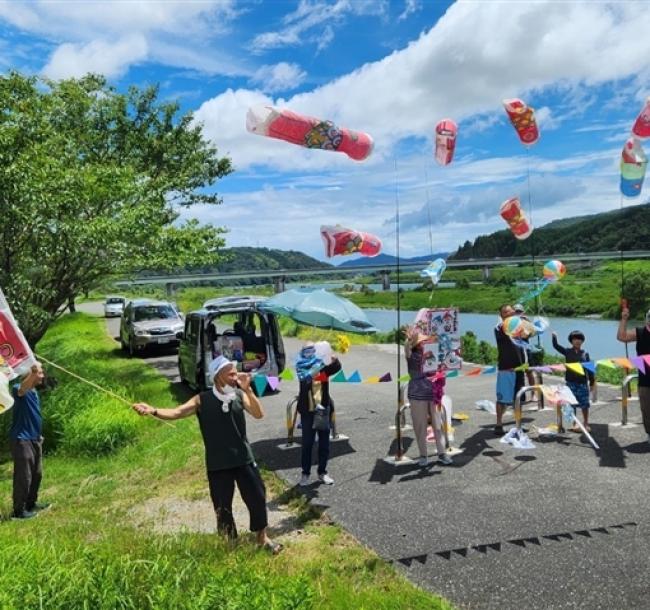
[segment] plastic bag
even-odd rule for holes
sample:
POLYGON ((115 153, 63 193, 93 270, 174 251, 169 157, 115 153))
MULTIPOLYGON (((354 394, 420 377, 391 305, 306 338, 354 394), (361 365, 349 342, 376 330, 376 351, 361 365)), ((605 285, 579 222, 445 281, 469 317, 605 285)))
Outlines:
POLYGON ((477 409, 484 410, 493 415, 496 415, 496 407, 495 403, 489 400, 480 400, 475 403, 477 409))
POLYGON ((319 431, 328 431, 330 428, 330 407, 323 407, 322 405, 318 405, 314 412, 313 429, 319 431))

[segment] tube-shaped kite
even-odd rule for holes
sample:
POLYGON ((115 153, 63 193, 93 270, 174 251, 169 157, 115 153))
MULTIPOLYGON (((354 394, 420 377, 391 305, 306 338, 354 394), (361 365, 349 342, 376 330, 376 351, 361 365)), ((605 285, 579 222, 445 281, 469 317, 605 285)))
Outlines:
POLYGON ((630 198, 639 196, 641 192, 646 171, 648 160, 643 150, 639 141, 635 137, 631 137, 626 142, 623 148, 620 167, 621 169, 621 175, 620 190, 623 195, 630 198))
POLYGON ((32 352, 27 342, 14 317, 1 289, 0 290, 0 355, 5 363, 13 371, 12 375, 27 373, 35 361, 32 352))
POLYGON ((549 260, 544 264, 543 269, 543 277, 546 282, 551 283, 556 283, 565 276, 566 272, 566 267, 561 261, 557 260, 549 260))
POLYGON ((632 132, 636 137, 644 139, 650 137, 650 96, 646 100, 645 105, 638 116, 632 128, 632 132))
POLYGON ((438 258, 432 262, 424 269, 420 273, 420 277, 425 277, 430 279, 434 286, 438 284, 446 268, 446 263, 444 259, 438 258))
POLYGON ((349 255, 355 253, 359 253, 369 257, 377 256, 381 250, 381 242, 379 238, 371 234, 343 227, 341 225, 331 226, 322 225, 320 229, 322 239, 325 246, 326 257, 331 257, 337 255, 349 255))
POLYGON ((500 214, 509 226, 516 239, 523 240, 530 236, 533 230, 532 226, 528 220, 522 208, 518 197, 514 197, 502 203, 500 210, 500 214))
POLYGON ((269 106, 256 106, 248 110, 246 121, 246 127, 249 132, 259 135, 279 139, 308 148, 338 151, 344 153, 354 160, 360 161, 365 159, 371 154, 373 147, 373 141, 370 135, 334 125, 331 121, 319 119, 299 114, 286 109, 279 109, 269 106))
POLYGON ((520 140, 525 146, 530 146, 536 143, 539 138, 539 132, 534 114, 534 109, 530 107, 519 98, 503 100, 504 107, 512 124, 515 129, 520 140))
POLYGON ((457 131, 458 129, 456 123, 451 119, 444 119, 436 125, 435 132, 435 158, 438 164, 444 166, 452 162, 456 144, 457 131))

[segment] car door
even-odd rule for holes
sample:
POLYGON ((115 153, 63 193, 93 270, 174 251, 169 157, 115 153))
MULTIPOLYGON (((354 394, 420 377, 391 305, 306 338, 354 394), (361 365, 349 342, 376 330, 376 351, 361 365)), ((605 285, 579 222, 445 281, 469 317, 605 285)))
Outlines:
POLYGON ((202 316, 190 314, 186 317, 183 337, 180 341, 179 348, 179 372, 182 380, 186 381, 193 386, 197 386, 200 355, 200 340, 202 321, 202 316))

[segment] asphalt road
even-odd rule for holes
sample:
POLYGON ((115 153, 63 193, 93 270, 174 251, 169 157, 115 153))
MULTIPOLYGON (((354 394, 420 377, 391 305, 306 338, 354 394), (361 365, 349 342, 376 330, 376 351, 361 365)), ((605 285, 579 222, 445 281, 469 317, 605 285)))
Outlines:
MULTIPOLYGON (((650 609, 647 578, 650 566, 650 519, 648 515, 650 445, 646 444, 636 401, 631 403, 631 427, 611 426, 621 419, 617 389, 601 387, 601 402, 592 408, 592 431, 602 450, 596 451, 577 434, 567 434, 552 440, 538 441, 531 432, 536 449, 522 451, 503 444, 492 433, 493 416, 474 408, 477 399, 494 399, 495 376, 448 379, 447 392, 453 399, 455 412, 467 412, 469 420, 456 427, 454 445, 462 450, 452 467, 403 465, 390 466, 381 459, 394 452, 394 432, 390 430, 396 407, 397 383, 367 384, 332 384, 339 430, 350 439, 333 442, 330 472, 337 484, 330 487, 315 484, 305 490, 313 503, 326 507, 328 514, 364 543, 398 567, 417 584, 444 596, 461 608, 504 609, 556 609, 565 608, 650 609)), ((297 392, 297 382, 282 382, 281 393, 263 398, 267 418, 249 422, 248 430, 257 457, 293 485, 300 476, 300 448, 279 449, 286 437, 285 405, 297 392)), ((394 346, 356 346, 341 358, 346 375, 358 368, 362 376, 396 374, 397 359, 394 346)), ((144 358, 173 380, 176 354, 155 354, 144 358)), ((553 411, 527 412, 524 420, 544 427, 555 420, 553 411)), ((409 429, 404 433, 408 456, 417 457, 417 449, 409 429)), ((297 352, 298 341, 286 339, 288 354, 297 352)), ((116 336, 116 321, 108 321, 110 335, 116 336)))

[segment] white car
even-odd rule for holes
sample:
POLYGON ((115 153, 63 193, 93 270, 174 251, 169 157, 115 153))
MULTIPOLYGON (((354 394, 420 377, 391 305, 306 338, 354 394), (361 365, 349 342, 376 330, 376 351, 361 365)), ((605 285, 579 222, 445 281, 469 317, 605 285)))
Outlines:
POLYGON ((104 303, 104 313, 105 317, 119 317, 121 316, 126 304, 126 298, 122 296, 108 295, 104 303))

